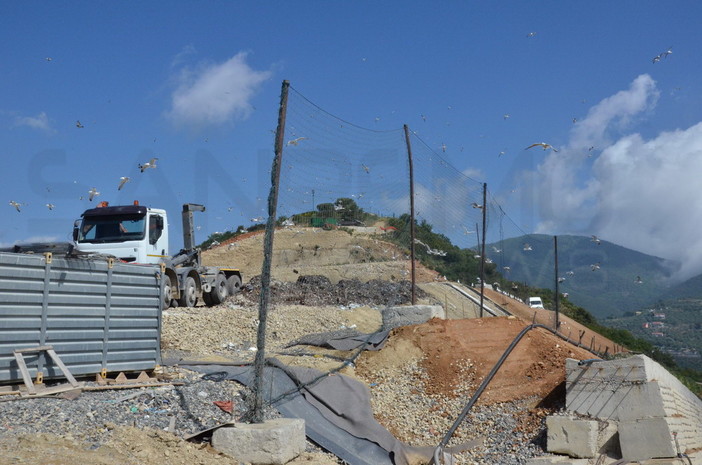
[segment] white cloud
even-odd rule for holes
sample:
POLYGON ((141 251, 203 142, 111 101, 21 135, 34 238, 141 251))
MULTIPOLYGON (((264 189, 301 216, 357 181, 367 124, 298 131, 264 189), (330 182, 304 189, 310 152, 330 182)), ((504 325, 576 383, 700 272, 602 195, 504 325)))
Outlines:
POLYGON ((242 52, 222 63, 206 65, 195 71, 188 69, 182 70, 177 78, 177 87, 172 96, 171 108, 166 114, 176 125, 186 125, 197 128, 207 125, 219 125, 231 122, 236 119, 246 119, 254 109, 250 102, 262 83, 271 77, 271 71, 255 71, 246 62, 246 53, 242 52))
POLYGON ((659 95, 654 82, 647 74, 635 79, 629 89, 607 98, 591 109, 586 118, 573 130, 569 144, 557 153, 551 153, 538 168, 538 199, 541 221, 538 232, 595 234, 604 239, 629 248, 683 263, 677 277, 683 279, 702 273, 702 236, 699 232, 702 221, 702 197, 699 191, 699 175, 702 171, 702 121, 686 129, 663 132, 648 140, 637 133, 621 133, 626 125, 653 108, 659 95), (590 153, 585 147, 596 146, 590 153))
POLYGON ((41 112, 36 117, 29 116, 21 117, 19 116, 15 118, 15 126, 24 126, 39 130, 48 133, 54 133, 55 131, 51 126, 48 118, 45 112, 41 112))

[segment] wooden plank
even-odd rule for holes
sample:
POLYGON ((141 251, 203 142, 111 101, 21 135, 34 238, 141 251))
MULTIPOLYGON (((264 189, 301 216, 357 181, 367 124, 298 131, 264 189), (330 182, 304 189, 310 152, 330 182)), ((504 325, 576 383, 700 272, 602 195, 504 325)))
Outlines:
POLYGON ((30 376, 25 362, 21 352, 15 351, 14 354, 16 360, 22 376, 24 383, 27 388, 27 391, 31 394, 36 394, 36 390, 34 386, 33 382, 30 376))
POLYGON ((73 387, 79 386, 76 380, 65 365, 60 359, 56 353, 52 348, 45 349, 49 355, 52 359, 59 367, 69 382, 73 387))

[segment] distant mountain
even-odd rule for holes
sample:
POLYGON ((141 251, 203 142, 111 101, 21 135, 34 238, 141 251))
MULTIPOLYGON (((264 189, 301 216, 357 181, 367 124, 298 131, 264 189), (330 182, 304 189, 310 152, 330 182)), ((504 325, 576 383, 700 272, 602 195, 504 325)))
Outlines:
MULTIPOLYGON (((558 275, 563 280, 559 284, 559 293, 567 293, 570 301, 586 309, 598 319, 621 315, 625 312, 640 309, 653 303, 669 290, 671 263, 661 258, 648 255, 605 241, 596 241, 588 236, 558 236, 558 275)), ((525 283, 530 286, 555 290, 554 236, 546 235, 528 235, 504 240, 486 247, 486 255, 492 260, 507 279, 525 283)))
POLYGON ((671 301, 687 299, 702 299, 702 275, 698 275, 672 287, 664 292, 660 297, 660 300, 667 301, 671 301))

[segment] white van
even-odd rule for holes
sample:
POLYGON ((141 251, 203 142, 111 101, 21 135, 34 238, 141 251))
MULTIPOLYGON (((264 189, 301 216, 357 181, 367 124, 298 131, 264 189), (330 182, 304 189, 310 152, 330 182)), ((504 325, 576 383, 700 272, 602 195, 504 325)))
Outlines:
POLYGON ((543 303, 540 297, 529 297, 527 302, 530 308, 539 308, 544 309, 543 303))

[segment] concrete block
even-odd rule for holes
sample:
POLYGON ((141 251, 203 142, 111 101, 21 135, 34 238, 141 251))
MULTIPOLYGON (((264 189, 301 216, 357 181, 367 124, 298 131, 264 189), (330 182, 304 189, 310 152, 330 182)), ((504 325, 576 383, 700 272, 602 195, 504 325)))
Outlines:
POLYGON ((666 418, 651 418, 632 421, 624 421, 618 423, 621 450, 623 459, 634 461, 639 461, 659 457, 675 457, 677 453, 670 427, 666 418))
POLYGON ((305 424, 304 420, 298 419, 279 418, 254 424, 241 423, 231 427, 223 427, 213 431, 212 446, 217 450, 227 454, 239 461, 255 465, 282 465, 292 460, 305 450, 306 445, 305 424))
POLYGON ((571 416, 550 416, 546 418, 547 436, 547 451, 554 453, 563 454, 577 458, 590 458, 595 457, 599 450, 598 439, 598 422, 595 420, 582 419, 571 416))
POLYGON ((433 318, 438 318, 445 319, 446 315, 443 307, 439 305, 415 305, 411 306, 405 306, 389 307, 383 310, 382 314, 383 322, 383 330, 388 330, 403 326, 425 323, 433 318))

